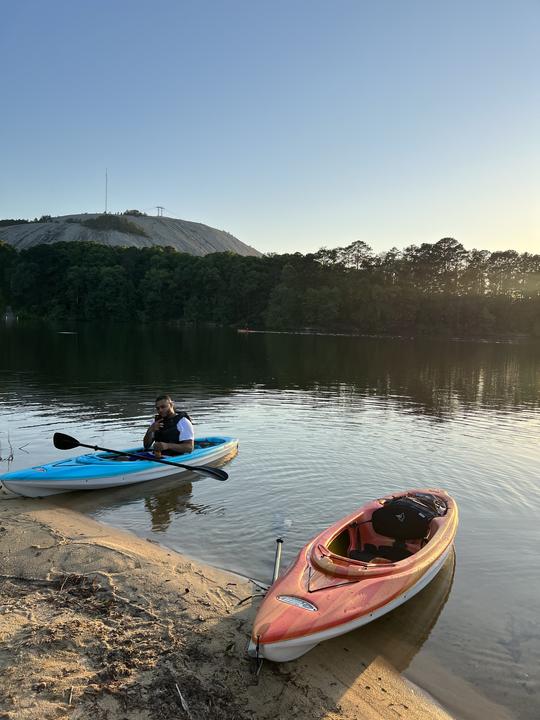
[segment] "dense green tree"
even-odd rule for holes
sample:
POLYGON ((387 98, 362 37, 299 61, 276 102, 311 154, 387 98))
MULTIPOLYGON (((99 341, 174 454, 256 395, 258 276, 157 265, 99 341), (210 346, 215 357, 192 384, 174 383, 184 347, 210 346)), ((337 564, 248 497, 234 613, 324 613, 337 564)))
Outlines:
POLYGON ((339 260, 342 253, 342 249, 329 249, 323 246, 315 255, 315 259, 319 262, 324 266, 336 264, 339 260))
POLYGON ((346 267, 350 267, 358 270, 362 267, 369 268, 373 260, 373 251, 364 241, 356 241, 341 250, 338 254, 339 259, 346 267))
POLYGON ((144 275, 139 285, 139 293, 140 307, 147 318, 154 320, 168 320, 174 317, 178 317, 178 308, 175 303, 174 282, 174 274, 172 269, 168 267, 158 266, 150 266, 144 275))
POLYGON ((0 311, 4 311, 5 307, 11 303, 11 288, 10 277, 18 258, 16 251, 9 245, 1 241, 0 242, 0 311))
POLYGON ((323 287, 319 288, 308 288, 305 294, 304 299, 303 315, 306 323, 317 328, 330 329, 334 328, 339 321, 340 311, 340 293, 338 288, 332 287, 323 287))
POLYGON ((467 266, 464 268, 459 279, 459 289, 461 293, 475 295, 484 295, 488 287, 488 272, 490 257, 490 253, 487 251, 474 249, 469 253, 467 266))
POLYGON ((489 293, 493 295, 503 295, 501 294, 515 295, 518 291, 521 278, 519 255, 514 249, 501 252, 495 252, 491 254, 488 267, 487 276, 489 293))
POLYGON ((301 279, 293 263, 286 264, 282 271, 281 282, 272 290, 265 316, 266 322, 268 326, 278 329, 292 329, 304 326, 304 318, 301 311, 302 305, 301 300, 302 296, 300 288, 301 279))
POLYGON ((93 319, 125 321, 133 318, 131 309, 133 304, 134 292, 131 282, 125 271, 121 266, 116 265, 111 267, 103 267, 96 270, 96 279, 95 283, 85 299, 85 315, 87 319, 93 319))
POLYGON ((290 330, 306 328, 347 332, 410 334, 422 333, 463 335, 523 333, 540 337, 540 255, 510 251, 492 253, 476 249, 469 252, 453 238, 444 238, 433 244, 412 245, 400 251, 395 248, 377 255, 361 240, 343 248, 323 249, 313 254, 273 254, 261 257, 244 257, 228 252, 198 257, 163 247, 135 248, 112 247, 86 242, 39 245, 19 253, 0 241, 0 309, 10 303, 20 316, 85 320, 212 322, 223 325, 290 330))
POLYGON ((110 214, 103 214, 93 218, 83 220, 80 224, 86 227, 100 231, 114 231, 148 237, 147 233, 140 227, 136 224, 128 220, 124 217, 110 214))
POLYGON ((0 221, 0 227, 5 227, 13 225, 25 224, 29 223, 29 220, 23 219, 3 219, 1 220, 0 221))
POLYGON ((47 313, 46 309, 42 307, 38 300, 37 294, 39 286, 41 282, 41 274, 39 264, 25 260, 17 262, 11 274, 10 280, 11 290, 10 295, 13 301, 13 305, 21 310, 22 314, 28 314, 42 317, 46 317, 47 313))

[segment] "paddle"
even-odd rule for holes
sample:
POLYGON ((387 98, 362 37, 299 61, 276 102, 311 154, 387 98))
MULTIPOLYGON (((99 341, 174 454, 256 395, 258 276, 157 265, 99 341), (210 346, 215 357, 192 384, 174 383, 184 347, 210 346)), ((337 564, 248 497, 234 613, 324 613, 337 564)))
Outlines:
POLYGON ((53 440, 54 446, 59 449, 66 450, 78 447, 83 447, 95 450, 99 450, 117 455, 132 457, 172 466, 178 468, 184 468, 199 474, 208 476, 218 480, 223 481, 228 479, 228 474, 221 469, 183 464, 151 457, 143 456, 137 453, 125 452, 81 443, 72 437, 62 433, 54 433, 53 440))

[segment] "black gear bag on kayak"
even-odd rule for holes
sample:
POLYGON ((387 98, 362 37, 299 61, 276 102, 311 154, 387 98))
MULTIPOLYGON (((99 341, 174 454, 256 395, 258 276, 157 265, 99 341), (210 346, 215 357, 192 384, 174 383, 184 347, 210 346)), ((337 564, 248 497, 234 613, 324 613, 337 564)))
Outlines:
POLYGON ((428 535, 430 523, 433 519, 446 513, 447 507, 443 500, 433 494, 418 494, 389 499, 382 507, 373 512, 372 519, 372 527, 378 534, 398 540, 404 540, 423 539, 428 535))

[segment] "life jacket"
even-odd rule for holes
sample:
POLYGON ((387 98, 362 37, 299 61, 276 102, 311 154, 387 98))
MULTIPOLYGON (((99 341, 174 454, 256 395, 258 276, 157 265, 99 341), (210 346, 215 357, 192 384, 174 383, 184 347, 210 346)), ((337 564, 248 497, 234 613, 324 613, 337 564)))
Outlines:
POLYGON ((175 416, 168 417, 163 419, 163 428, 155 432, 154 437, 154 441, 169 443, 180 443, 180 435, 177 426, 178 422, 183 418, 186 418, 191 421, 191 419, 186 412, 180 411, 182 412, 175 412, 175 416))

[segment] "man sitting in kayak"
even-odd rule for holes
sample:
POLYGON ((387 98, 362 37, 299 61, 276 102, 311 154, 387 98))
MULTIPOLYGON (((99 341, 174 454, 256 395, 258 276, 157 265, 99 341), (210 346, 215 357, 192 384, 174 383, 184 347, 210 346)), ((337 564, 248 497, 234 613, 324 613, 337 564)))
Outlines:
POLYGON ((161 395, 156 398, 155 407, 157 414, 154 421, 147 430, 143 440, 144 448, 148 451, 151 447, 155 454, 176 455, 191 453, 194 448, 194 432, 192 423, 187 413, 175 410, 173 402, 169 395, 161 395))

